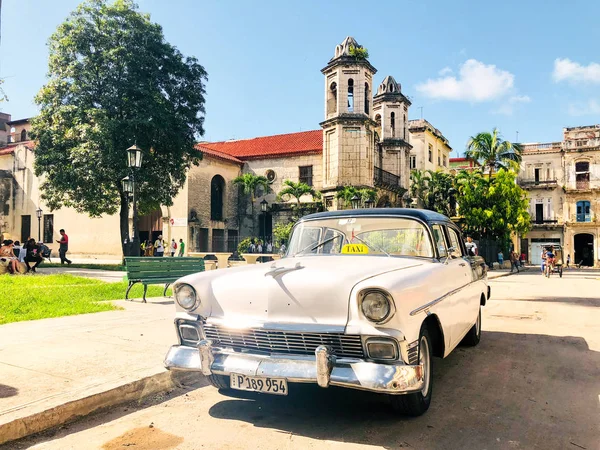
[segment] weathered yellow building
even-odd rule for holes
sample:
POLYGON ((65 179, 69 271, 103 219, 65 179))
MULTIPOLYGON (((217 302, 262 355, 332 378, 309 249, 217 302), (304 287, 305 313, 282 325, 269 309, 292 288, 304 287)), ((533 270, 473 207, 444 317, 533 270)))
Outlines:
POLYGON ((452 151, 448 141, 441 132, 425 119, 416 119, 408 121, 408 128, 410 132, 410 143, 412 146, 410 153, 410 170, 430 170, 435 171, 439 170, 447 172, 450 170, 450 154, 452 151))

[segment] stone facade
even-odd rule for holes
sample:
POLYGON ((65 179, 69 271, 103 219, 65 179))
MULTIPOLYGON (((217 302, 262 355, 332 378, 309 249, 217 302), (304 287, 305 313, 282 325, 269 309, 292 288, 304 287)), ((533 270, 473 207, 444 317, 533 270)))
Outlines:
POLYGON ((521 249, 529 255, 529 260, 533 263, 539 263, 542 243, 557 242, 563 244, 565 256, 571 255, 571 262, 594 266, 600 266, 600 247, 598 241, 600 234, 600 218, 597 213, 600 209, 600 125, 564 128, 562 142, 523 145, 524 151, 518 182, 528 193, 530 200, 530 211, 534 228, 520 241, 521 249))

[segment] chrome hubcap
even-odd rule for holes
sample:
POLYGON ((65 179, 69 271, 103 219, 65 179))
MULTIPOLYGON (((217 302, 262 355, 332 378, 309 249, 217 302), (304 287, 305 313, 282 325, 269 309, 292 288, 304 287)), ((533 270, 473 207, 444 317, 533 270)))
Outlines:
POLYGON ((424 397, 426 397, 428 393, 429 389, 430 367, 430 355, 428 343, 427 339, 423 336, 420 341, 420 349, 419 363, 423 365, 424 386, 421 392, 424 397))

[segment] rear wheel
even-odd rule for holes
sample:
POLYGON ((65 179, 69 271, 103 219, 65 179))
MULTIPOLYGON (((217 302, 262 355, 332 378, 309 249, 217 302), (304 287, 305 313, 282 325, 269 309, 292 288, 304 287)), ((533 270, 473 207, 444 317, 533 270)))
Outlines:
POLYGON ((463 339, 461 343, 467 346, 476 346, 480 342, 481 334, 481 307, 480 305, 478 316, 476 322, 463 339))
POLYGON ((221 390, 229 390, 230 388, 230 377, 222 375, 221 375, 212 374, 207 377, 210 383, 215 387, 221 390))
POLYGON ((419 341, 419 364, 423 365, 424 386, 421 391, 403 395, 391 395, 389 396, 392 407, 396 412, 411 416, 419 416, 425 413, 430 406, 432 394, 432 353, 431 340, 427 329, 424 324, 421 329, 419 341))

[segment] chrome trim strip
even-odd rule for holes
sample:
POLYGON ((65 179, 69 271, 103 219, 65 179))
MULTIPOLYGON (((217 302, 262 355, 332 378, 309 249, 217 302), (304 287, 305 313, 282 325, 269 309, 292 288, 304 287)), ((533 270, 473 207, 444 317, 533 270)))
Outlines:
POLYGON ((426 304, 421 306, 414 310, 410 312, 410 316, 413 316, 435 305, 451 295, 463 289, 469 285, 473 282, 469 282, 462 286, 453 290, 434 300, 426 304))

